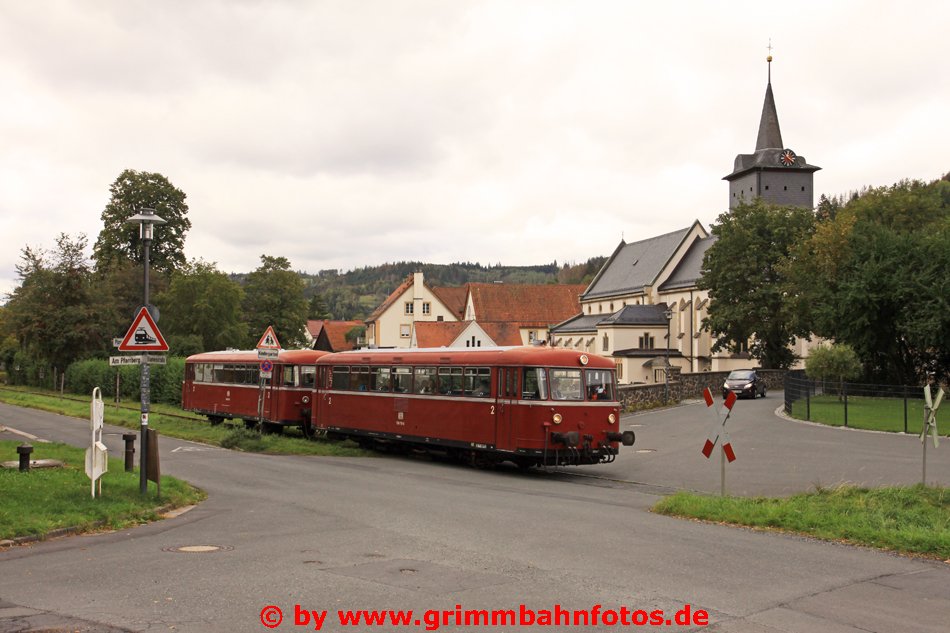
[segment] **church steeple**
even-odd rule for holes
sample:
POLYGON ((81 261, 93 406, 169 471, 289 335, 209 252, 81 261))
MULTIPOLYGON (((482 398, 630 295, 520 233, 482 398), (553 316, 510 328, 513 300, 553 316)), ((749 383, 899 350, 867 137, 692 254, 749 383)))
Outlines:
POLYGON ((772 55, 767 56, 768 67, 768 80, 754 154, 740 154, 736 156, 733 172, 723 178, 730 182, 730 209, 744 201, 750 202, 757 197, 781 205, 813 206, 813 173, 821 168, 807 163, 803 156, 798 156, 790 149, 784 147, 771 82, 771 69, 772 55))
POLYGON ((771 83, 768 83, 760 121, 756 145, 756 151, 771 148, 776 148, 780 149, 784 147, 782 139, 771 83))

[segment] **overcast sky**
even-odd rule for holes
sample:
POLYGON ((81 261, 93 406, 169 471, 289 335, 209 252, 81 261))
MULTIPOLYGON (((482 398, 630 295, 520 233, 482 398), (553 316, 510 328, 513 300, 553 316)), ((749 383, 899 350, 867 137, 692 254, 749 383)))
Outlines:
POLYGON ((0 0, 0 298, 16 286, 15 266, 24 245, 51 248, 59 232, 97 237, 110 185, 124 168, 161 173, 186 193, 192 228, 186 239, 186 256, 216 262, 225 273, 256 269, 261 254, 286 256, 297 270, 344 269, 404 260, 525 264, 577 262, 612 252, 622 237, 628 242, 683 228, 698 220, 708 227, 728 205, 727 175, 737 154, 753 152, 767 80, 767 45, 773 43, 772 83, 785 145, 823 169, 815 174, 816 198, 910 178, 933 180, 950 170, 949 2, 810 2, 459 1, 47 1, 0 0))

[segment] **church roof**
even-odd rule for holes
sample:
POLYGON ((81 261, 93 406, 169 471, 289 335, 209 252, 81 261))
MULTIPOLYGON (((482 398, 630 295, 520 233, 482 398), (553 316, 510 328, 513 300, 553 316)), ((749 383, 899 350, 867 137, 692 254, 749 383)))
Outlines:
POLYGON ((781 134, 771 83, 768 83, 759 126, 756 147, 756 151, 771 148, 784 148, 783 144, 781 134))
POLYGON ((733 172, 722 179, 731 181, 753 170, 767 170, 816 172, 822 168, 808 164, 804 157, 790 152, 784 147, 771 83, 769 80, 767 87, 760 120, 755 150, 754 154, 738 154, 735 159, 733 172))
POLYGON ((610 258, 601 269, 581 298, 585 300, 622 294, 636 293, 653 284, 678 247, 690 232, 692 227, 687 228, 644 240, 628 244, 622 241, 610 258))
POLYGON ((718 237, 711 235, 694 241, 687 252, 669 277, 659 288, 660 292, 694 287, 701 277, 703 260, 706 252, 712 244, 716 242, 718 237))

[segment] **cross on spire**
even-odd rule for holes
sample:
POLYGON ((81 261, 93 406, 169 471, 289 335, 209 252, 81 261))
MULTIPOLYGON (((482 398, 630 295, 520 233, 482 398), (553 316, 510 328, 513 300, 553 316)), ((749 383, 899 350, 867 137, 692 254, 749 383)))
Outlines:
POLYGON ((768 67, 768 82, 770 85, 771 79, 771 67, 772 57, 771 52, 772 50, 771 39, 770 37, 767 48, 769 52, 767 57, 768 67))

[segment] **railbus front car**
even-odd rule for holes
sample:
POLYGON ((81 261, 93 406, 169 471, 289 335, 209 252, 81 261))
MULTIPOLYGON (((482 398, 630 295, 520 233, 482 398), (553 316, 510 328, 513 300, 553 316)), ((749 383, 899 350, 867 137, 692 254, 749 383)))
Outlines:
POLYGON ((212 424, 217 424, 226 419, 240 419, 250 428, 262 421, 267 430, 279 430, 287 426, 299 426, 308 436, 312 431, 312 403, 316 360, 328 352, 310 350, 279 350, 277 359, 271 361, 271 378, 261 378, 261 362, 256 351, 220 351, 203 353, 187 357, 182 392, 182 408, 208 417, 212 424))
POLYGON ((508 460, 522 467, 540 465, 593 464, 613 461, 621 444, 633 445, 633 431, 619 431, 620 408, 617 399, 613 362, 571 350, 543 347, 510 347, 512 348, 360 350, 330 354, 317 360, 317 385, 313 427, 331 437, 348 437, 364 445, 396 445, 437 450, 481 466, 508 460))

